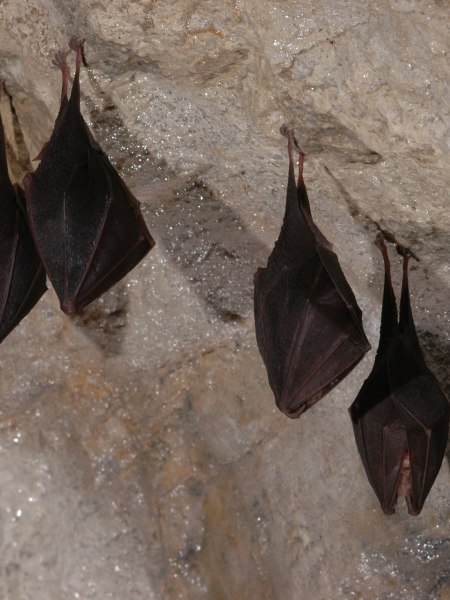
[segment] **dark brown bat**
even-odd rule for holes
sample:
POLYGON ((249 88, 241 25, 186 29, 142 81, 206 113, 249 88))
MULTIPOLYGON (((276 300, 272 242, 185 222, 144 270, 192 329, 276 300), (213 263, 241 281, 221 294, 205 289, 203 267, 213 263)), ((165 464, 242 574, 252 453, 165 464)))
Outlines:
POLYGON ((36 171, 25 178, 26 197, 31 230, 49 278, 59 298, 62 310, 69 315, 78 312, 127 274, 147 254, 154 244, 140 211, 138 203, 93 137, 80 112, 80 91, 79 78, 81 62, 84 58, 82 41, 72 39, 69 47, 76 52, 76 71, 70 97, 67 99, 68 69, 63 52, 56 55, 55 63, 62 71, 61 105, 51 137, 39 155, 40 164, 36 171))
POLYGON ((384 291, 379 344, 372 372, 364 383, 350 410, 357 446, 370 483, 375 491, 384 513, 394 514, 397 498, 404 495, 410 515, 418 515, 440 469, 447 443, 449 423, 449 404, 436 379, 427 367, 417 336, 411 310, 408 281, 408 251, 398 246, 398 250, 403 256, 403 278, 400 305, 400 316, 398 320, 396 301, 391 281, 389 257, 383 237, 380 233, 375 242, 383 254, 385 270, 384 291))
MULTIPOLYGON (((16 185, 12 185, 8 172, 3 123, 0 115, 0 343, 28 313, 47 289, 45 271, 35 248, 32 236, 27 225, 23 191, 16 185)), ((0 80, 0 91, 4 84, 0 80)))
POLYGON ((293 148, 296 143, 292 132, 285 130, 288 136, 289 169, 285 215, 280 234, 265 268, 259 268, 255 275, 254 307, 257 343, 268 373, 269 383, 274 393, 277 406, 289 417, 296 418, 324 396, 350 372, 371 347, 363 330, 361 311, 330 244, 314 223, 303 178, 303 156, 300 152, 298 182, 294 180, 293 148))

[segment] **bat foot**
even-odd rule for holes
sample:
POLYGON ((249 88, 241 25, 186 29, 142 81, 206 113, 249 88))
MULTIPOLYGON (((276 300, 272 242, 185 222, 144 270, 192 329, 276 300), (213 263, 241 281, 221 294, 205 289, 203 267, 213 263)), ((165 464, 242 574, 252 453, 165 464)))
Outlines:
MULTIPOLYGON (((53 66, 61 70, 62 78, 61 104, 67 97, 67 95, 69 76, 69 70, 66 58, 67 58, 67 52, 62 51, 58 51, 55 55, 52 62, 53 66)), ((39 160, 45 149, 45 145, 44 147, 39 155, 38 154, 39 158, 33 160, 39 160)))
POLYGON ((412 256, 412 252, 407 248, 404 246, 400 244, 396 244, 396 250, 399 255, 400 255, 404 258, 408 258, 412 256))
POLYGON ((291 150, 296 150, 299 154, 304 155, 298 143, 294 133, 294 128, 285 123, 280 128, 280 132, 283 136, 288 138, 288 141, 291 147, 291 150))
POLYGON ((376 236, 374 241, 374 245, 380 250, 383 252, 384 249, 386 249, 385 237, 383 233, 384 232, 379 231, 376 236))
POLYGON ((70 49, 76 53, 77 57, 77 65, 82 61, 84 66, 88 68, 88 64, 85 57, 84 49, 84 45, 85 39, 79 38, 75 36, 72 36, 69 41, 69 45, 70 49))
POLYGON ((66 61, 68 52, 63 51, 60 51, 56 52, 52 61, 52 65, 56 68, 63 70, 63 69, 67 69, 67 61, 66 61))
POLYGON ((289 167, 291 175, 294 176, 294 170, 293 151, 295 150, 299 155, 298 166, 299 170, 297 183, 297 187, 301 186, 303 182, 303 171, 304 159, 305 155, 300 148, 297 141, 295 137, 293 128, 288 126, 287 124, 283 124, 280 128, 280 133, 284 136, 288 138, 288 145, 289 167))

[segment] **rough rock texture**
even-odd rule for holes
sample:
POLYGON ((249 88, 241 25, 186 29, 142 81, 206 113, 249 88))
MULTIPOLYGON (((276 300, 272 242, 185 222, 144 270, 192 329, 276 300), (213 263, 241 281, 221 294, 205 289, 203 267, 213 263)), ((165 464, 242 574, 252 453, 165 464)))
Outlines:
MULTIPOLYGON (((446 460, 421 516, 409 518, 403 503, 390 519, 381 513, 358 456, 347 411, 372 363, 372 351, 345 381, 298 421, 290 421, 276 410, 255 341, 252 311, 252 272, 264 265, 281 225, 287 169, 286 142, 278 133, 281 123, 291 123, 307 156, 305 176, 314 216, 336 250, 364 314, 366 332, 376 348, 383 276, 381 259, 372 242, 379 226, 412 249, 421 262, 414 263, 410 278, 417 327, 432 369, 449 392, 450 214, 448 210, 449 6, 444 0, 383 0, 374 3, 351 0, 228 1, 219 5, 214 1, 88 0, 4 0, 0 2, 0 68, 13 102, 4 96, 0 107, 7 127, 12 174, 19 180, 50 134, 59 103, 59 73, 51 68, 51 56, 75 33, 85 37, 89 70, 82 75, 83 112, 97 137, 136 194, 158 246, 127 278, 73 321, 61 313, 52 290, 0 347, 0 597, 22 600, 79 599, 296 600, 300 598, 443 599, 450 596, 449 466, 446 460)), ((400 286, 400 262, 394 264, 394 281, 400 286)))

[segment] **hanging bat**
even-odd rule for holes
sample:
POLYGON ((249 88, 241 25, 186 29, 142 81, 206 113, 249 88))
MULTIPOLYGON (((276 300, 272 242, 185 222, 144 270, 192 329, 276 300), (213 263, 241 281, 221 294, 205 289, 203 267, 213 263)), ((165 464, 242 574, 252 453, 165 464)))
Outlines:
MULTIPOLYGON (((16 185, 12 185, 8 172, 4 131, 2 119, 0 115, 0 343, 12 331, 34 306, 46 290, 46 282, 45 271, 35 248, 32 236, 28 228, 23 191, 16 185)), ((0 91, 4 84, 0 80, 0 91)))
POLYGON ((51 137, 39 155, 40 164, 36 171, 25 178, 26 200, 31 228, 37 248, 50 280, 59 298, 62 310, 68 314, 77 313, 126 275, 153 247, 154 241, 147 228, 136 200, 93 137, 80 112, 80 87, 79 80, 81 63, 84 59, 83 42, 72 38, 69 45, 76 54, 76 72, 69 99, 67 95, 68 83, 68 67, 63 53, 57 53, 54 64, 62 71, 62 88, 60 108, 51 137))
POLYGON ((411 310, 408 281, 408 265, 409 251, 397 245, 398 252, 403 255, 403 276, 399 320, 391 279, 389 258, 383 236, 378 234, 376 244, 383 254, 385 273, 384 290, 379 344, 372 372, 364 383, 357 397, 349 409, 358 449, 368 478, 378 498, 384 512, 389 515, 394 513, 398 497, 404 496, 410 515, 418 515, 440 469, 447 443, 449 423, 449 404, 436 379, 427 367, 417 336, 411 310))
POLYGON ((283 129, 288 136, 289 169, 285 215, 279 237, 269 258, 266 268, 259 268, 255 275, 254 306, 257 343, 268 373, 269 383, 274 393, 277 406, 289 417, 297 418, 326 394, 352 370, 370 348, 363 329, 361 311, 330 244, 313 221, 306 189, 303 179, 303 155, 300 151, 298 180, 296 184, 294 173, 293 148, 297 146, 293 133, 283 129))

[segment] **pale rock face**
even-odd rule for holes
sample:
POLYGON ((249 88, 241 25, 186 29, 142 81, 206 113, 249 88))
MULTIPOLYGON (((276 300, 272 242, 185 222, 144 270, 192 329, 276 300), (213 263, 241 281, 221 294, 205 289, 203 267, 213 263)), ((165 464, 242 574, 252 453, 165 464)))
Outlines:
MULTIPOLYGON (((416 324, 430 365, 448 392, 450 241, 448 124, 449 120, 448 3, 436 0, 258 2, 254 0, 161 2, 12 0, 1 3, 0 65, 17 115, 16 128, 7 97, 2 99, 13 175, 20 179, 50 134, 59 102, 59 74, 51 68, 51 57, 74 33, 85 37, 89 69, 82 74, 83 113, 97 138, 136 194, 157 246, 130 275, 73 321, 61 313, 52 290, 1 346, 0 467, 0 595, 5 598, 44 600, 51 598, 294 600, 301 598, 445 598, 450 594, 448 464, 446 460, 420 517, 410 518, 403 504, 391 518, 384 517, 366 478, 357 452, 347 411, 374 360, 373 350, 338 387, 297 421, 290 421, 276 410, 253 334, 253 271, 265 264, 282 222, 287 171, 286 140, 279 135, 280 124, 290 122, 306 155, 305 175, 314 217, 334 247, 363 312, 366 331, 374 349, 377 343, 383 274, 381 257, 372 243, 378 226, 412 249, 421 262, 413 263, 410 280, 416 324)), ((400 263, 393 265, 394 284, 400 287, 400 263)))

